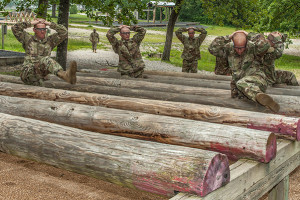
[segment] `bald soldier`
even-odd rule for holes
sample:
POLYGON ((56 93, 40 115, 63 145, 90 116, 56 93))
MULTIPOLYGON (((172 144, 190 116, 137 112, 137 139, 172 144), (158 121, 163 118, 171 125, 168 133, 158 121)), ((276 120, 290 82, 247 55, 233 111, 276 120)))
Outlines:
POLYGON ((261 65, 263 56, 267 52, 270 47, 268 41, 262 38, 254 42, 247 39, 248 32, 243 31, 236 31, 230 35, 217 37, 212 42, 209 47, 209 52, 215 56, 219 56, 225 58, 227 58, 229 66, 232 72, 232 98, 245 96, 251 100, 260 104, 268 108, 274 112, 279 112, 280 106, 270 96, 264 93, 267 89, 267 85, 266 76, 263 70, 261 65))
POLYGON ((93 31, 90 35, 90 39, 89 39, 92 43, 92 48, 94 53, 96 53, 97 47, 98 42, 99 44, 99 35, 96 31, 96 29, 93 29, 93 31))
MULTIPOLYGON (((296 78, 295 74, 289 71, 279 70, 275 70, 275 60, 281 57, 283 53, 284 47, 284 43, 286 39, 287 35, 283 34, 280 33, 276 31, 277 32, 273 32, 268 35, 267 39, 271 47, 269 48, 267 52, 263 57, 263 68, 265 72, 267 79, 268 84, 269 86, 273 86, 275 84, 280 84, 284 83, 288 85, 300 86, 296 78)), ((255 42, 258 38, 259 40, 261 34, 257 33, 249 33, 247 37, 250 38, 248 39, 255 42)))
POLYGON ((21 80, 26 84, 39 86, 43 86, 44 82, 46 79, 45 77, 50 73, 54 74, 60 78, 71 84, 76 84, 76 77, 77 65, 75 61, 71 62, 70 66, 67 71, 63 71, 63 68, 54 60, 50 56, 53 49, 59 44, 66 39, 68 33, 66 28, 62 25, 58 25, 53 22, 49 22, 43 19, 37 19, 31 22, 18 22, 12 27, 12 31, 15 36, 22 44, 26 54, 24 62, 22 66, 21 75, 21 80), (47 30, 46 25, 57 32, 47 37, 46 34, 47 30), (33 26, 34 35, 29 34, 24 30, 33 26))
POLYGON ((200 51, 200 47, 205 38, 206 38, 207 32, 204 28, 200 28, 190 27, 188 28, 179 28, 175 33, 178 39, 183 43, 184 47, 181 57, 183 59, 182 72, 190 73, 197 73, 198 64, 198 60, 201 59, 200 51), (201 34, 197 37, 195 37, 195 31, 201 32, 201 34), (186 31, 188 31, 188 37, 182 34, 186 31))
POLYGON ((115 53, 117 53, 119 56, 118 72, 120 72, 123 77, 143 78, 147 78, 147 76, 143 75, 145 65, 140 52, 140 45, 146 33, 145 29, 139 26, 133 26, 121 25, 120 27, 112 28, 108 31, 106 35, 115 53), (118 40, 114 34, 120 33, 121 39, 122 40, 118 40), (131 38, 130 37, 130 31, 138 32, 131 38))

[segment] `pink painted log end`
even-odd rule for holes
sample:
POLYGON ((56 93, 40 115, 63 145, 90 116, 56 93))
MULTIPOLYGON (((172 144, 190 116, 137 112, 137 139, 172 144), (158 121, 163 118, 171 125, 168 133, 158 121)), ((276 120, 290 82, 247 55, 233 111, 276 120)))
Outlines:
POLYGON ((172 177, 165 178, 162 174, 167 174, 170 172, 156 173, 148 173, 141 176, 141 174, 134 179, 133 184, 138 189, 170 197, 174 196, 177 192, 181 192, 194 194, 202 197, 213 191, 226 184, 230 181, 230 172, 228 159, 226 155, 218 154, 207 164, 207 168, 200 165, 186 168, 182 168, 178 171, 172 171, 172 177), (186 170, 190 172, 192 168, 193 173, 185 173, 186 170))
POLYGON ((230 180, 230 175, 229 162, 227 157, 223 155, 220 154, 216 156, 218 158, 212 160, 206 175, 205 176, 203 183, 203 188, 200 194, 200 196, 205 196, 209 193, 217 189, 222 186, 226 185, 230 180))
POLYGON ((263 162, 267 163, 269 162, 274 158, 275 158, 277 150, 277 142, 276 137, 274 133, 272 133, 268 139, 267 143, 266 152, 266 156, 265 160, 260 161, 263 162))
POLYGON ((297 125, 296 138, 297 142, 298 141, 300 140, 300 120, 299 118, 297 125))

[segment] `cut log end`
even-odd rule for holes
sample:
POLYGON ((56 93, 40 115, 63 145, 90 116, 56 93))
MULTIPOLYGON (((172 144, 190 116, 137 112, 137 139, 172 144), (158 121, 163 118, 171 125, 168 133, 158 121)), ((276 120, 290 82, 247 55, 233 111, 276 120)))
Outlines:
POLYGON ((299 141, 300 139, 300 119, 299 119, 297 124, 296 131, 296 140, 299 141))
POLYGON ((275 158, 277 150, 277 146, 276 137, 274 133, 271 133, 269 137, 267 142, 266 153, 266 157, 264 161, 261 161, 267 163, 271 161, 274 157, 275 158))
POLYGON ((230 180, 230 175, 229 162, 227 156, 221 154, 217 154, 212 160, 210 164, 206 174, 204 178, 201 192, 196 195, 204 196, 213 191, 228 183, 230 180))

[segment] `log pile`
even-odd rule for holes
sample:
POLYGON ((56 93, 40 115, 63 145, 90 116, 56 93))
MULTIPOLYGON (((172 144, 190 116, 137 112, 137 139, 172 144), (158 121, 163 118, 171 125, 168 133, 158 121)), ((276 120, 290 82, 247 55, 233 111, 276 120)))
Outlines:
POLYGON ((124 186, 173 197, 177 191, 204 196, 229 182, 230 178, 229 163, 227 157, 234 160, 244 158, 266 163, 270 162, 276 155, 277 146, 276 136, 300 141, 300 99, 298 87, 292 89, 281 87, 267 90, 281 106, 280 113, 275 115, 263 107, 248 100, 230 99, 229 77, 198 74, 165 73, 148 72, 150 79, 122 79, 114 70, 96 73, 79 73, 77 85, 69 85, 52 77, 45 83, 45 87, 23 85, 18 77, 0 75, 0 124, 0 151, 45 163, 98 178, 124 186))

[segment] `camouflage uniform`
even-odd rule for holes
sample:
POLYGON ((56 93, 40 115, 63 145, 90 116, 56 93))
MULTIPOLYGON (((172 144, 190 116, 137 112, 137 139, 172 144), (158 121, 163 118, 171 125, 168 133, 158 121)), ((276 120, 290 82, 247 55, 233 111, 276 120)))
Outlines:
MULTIPOLYGON (((237 90, 241 92, 251 100, 256 101, 256 94, 259 93, 265 92, 267 86, 266 77, 264 72, 261 68, 262 56, 267 51, 270 46, 266 40, 260 40, 255 42, 247 41, 246 48, 242 55, 238 55, 234 49, 233 44, 229 38, 229 36, 221 36, 215 38, 211 44, 208 49, 210 53, 217 57, 227 58, 229 66, 232 72, 232 85, 236 85, 236 88, 232 88, 233 90, 237 90)), ((242 95, 240 93, 232 96, 235 97, 242 95)))
POLYGON ((134 78, 142 77, 142 73, 144 72, 145 65, 141 55, 139 47, 146 33, 145 29, 139 26, 130 26, 129 30, 137 32, 134 36, 127 41, 122 39, 118 40, 115 36, 116 33, 120 32, 120 27, 112 28, 107 32, 107 37, 115 53, 119 54, 119 59, 118 70, 121 74, 122 75, 127 75, 131 77, 136 77, 134 78))
POLYGON ((92 47, 93 51, 96 51, 97 49, 97 45, 99 42, 99 34, 96 32, 92 32, 90 35, 90 39, 89 39, 92 43, 92 47))
MULTIPOLYGON (((277 70, 275 70, 275 60, 281 57, 283 53, 284 47, 284 45, 281 37, 279 35, 278 37, 274 37, 270 39, 274 45, 274 46, 269 48, 266 54, 264 55, 263 60, 263 68, 265 72, 267 79, 268 85, 273 86, 271 85, 286 83, 284 84, 298 86, 299 84, 296 78, 295 74, 289 71, 277 70)), ((255 42, 259 38, 257 33, 249 33, 248 36, 249 39, 255 42)))
POLYGON ((31 27, 31 22, 19 22, 12 27, 12 31, 18 41, 22 43, 24 49, 26 54, 24 62, 22 66, 21 75, 21 80, 26 84, 40 86, 42 86, 46 76, 50 73, 57 75, 57 71, 63 70, 61 66, 54 60, 50 58, 51 52, 57 45, 67 38, 67 29, 62 25, 58 25, 52 22, 50 28, 55 30, 57 32, 41 40, 39 40, 34 36, 26 32, 25 29, 31 27))
POLYGON ((182 53, 181 57, 183 60, 182 72, 190 73, 197 73, 198 64, 198 60, 201 59, 200 51, 200 47, 205 38, 207 34, 206 30, 202 28, 195 28, 195 31, 201 32, 201 33, 198 37, 190 38, 182 34, 185 32, 189 30, 186 28, 179 28, 175 33, 178 39, 183 43, 184 47, 183 53, 182 53))
POLYGON ((218 57, 216 57, 216 60, 215 71, 214 71, 216 75, 231 75, 231 71, 229 66, 228 61, 226 58, 218 57))

